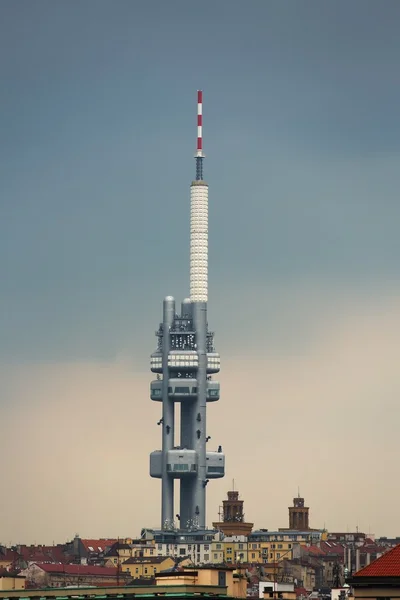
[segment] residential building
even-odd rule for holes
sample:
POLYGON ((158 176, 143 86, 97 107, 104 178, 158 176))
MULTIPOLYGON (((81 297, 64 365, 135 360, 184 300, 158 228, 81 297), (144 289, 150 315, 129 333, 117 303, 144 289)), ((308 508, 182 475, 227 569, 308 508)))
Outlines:
POLYGON ((131 558, 149 557, 156 556, 155 543, 151 540, 129 540, 129 542, 118 542, 113 545, 109 551, 104 554, 104 566, 116 566, 131 558))
POLYGON ((149 536, 151 531, 155 546, 155 552, 157 556, 170 556, 176 559, 184 557, 188 557, 192 560, 193 564, 198 564, 209 563, 211 560, 211 551, 212 543, 215 537, 215 532, 212 530, 195 530, 197 529, 183 531, 175 529, 169 530, 145 530, 143 534, 149 536))
POLYGON ((26 578, 22 575, 16 572, 9 571, 3 568, 0 568, 0 590, 18 590, 25 589, 26 583, 26 578))
POLYGON ((14 569, 18 566, 20 566, 21 557, 16 550, 11 549, 1 546, 0 549, 0 569, 14 569))
POLYGON ((282 561, 281 575, 279 580, 286 583, 293 583, 296 587, 299 586, 305 588, 309 593, 317 587, 322 587, 321 577, 318 573, 319 570, 322 570, 322 566, 316 560, 314 563, 311 561, 304 561, 300 559, 295 559, 293 560, 286 560, 282 561))
MULTIPOLYGON (((383 536, 379 538, 378 537, 375 541, 375 537, 373 537, 373 540, 378 546, 390 548, 400 544, 400 537, 388 538, 390 537, 383 536)), ((369 533, 367 538, 371 539, 371 535, 369 533)))
POLYGON ((165 556, 163 557, 139 557, 137 558, 133 557, 126 560, 121 566, 122 571, 130 574, 133 579, 149 578, 153 578, 155 574, 165 570, 173 568, 175 566, 175 562, 172 557, 165 556))
POLYGON ((45 562, 66 564, 73 561, 73 556, 68 554, 66 551, 66 546, 61 544, 54 545, 50 546, 46 545, 26 545, 20 544, 15 547, 16 551, 24 564, 24 568, 32 563, 43 563, 45 562))
POLYGON ((216 564, 225 563, 229 564, 246 563, 250 562, 248 556, 248 541, 246 536, 220 536, 212 543, 211 548, 210 562, 216 564))
POLYGON ((294 589, 294 584, 289 584, 266 581, 259 582, 259 598, 263 598, 266 600, 272 599, 289 600, 296 600, 296 595, 294 589))
POLYGON ((164 586, 171 585, 181 585, 218 586, 223 589, 225 588, 228 597, 237 598, 246 598, 247 594, 247 580, 244 570, 226 566, 220 567, 215 567, 210 565, 193 568, 187 568, 177 571, 156 574, 156 584, 164 586))
POLYGON ((262 529, 263 530, 253 531, 248 537, 248 563, 262 562, 264 563, 280 561, 285 558, 290 559, 296 557, 296 550, 298 556, 300 546, 313 545, 318 544, 321 540, 322 532, 317 530, 312 530, 302 531, 285 529, 287 530, 270 531, 262 529))
POLYGON ((329 532, 327 537, 327 541, 331 541, 345 543, 347 544, 350 543, 358 545, 364 545, 367 534, 356 531, 357 532, 329 532))
POLYGON ((96 564, 101 565, 105 555, 119 540, 115 539, 109 539, 105 538, 101 539, 81 539, 77 534, 74 539, 65 545, 66 552, 73 557, 74 562, 85 564, 96 564))

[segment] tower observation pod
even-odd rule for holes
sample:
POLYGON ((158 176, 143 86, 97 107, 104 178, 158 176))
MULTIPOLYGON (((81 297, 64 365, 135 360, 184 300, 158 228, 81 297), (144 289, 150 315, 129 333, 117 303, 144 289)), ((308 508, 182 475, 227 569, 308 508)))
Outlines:
POLYGON ((219 400, 220 394, 219 382, 211 378, 220 370, 220 356, 214 349, 213 333, 208 330, 207 311, 208 289, 208 185, 203 179, 203 141, 202 137, 203 113, 202 91, 198 91, 197 120, 196 178, 190 186, 190 298, 182 301, 179 314, 173 297, 167 296, 163 303, 163 319, 156 334, 158 341, 157 350, 151 355, 151 370, 157 377, 150 383, 150 399, 162 403, 162 417, 158 422, 162 431, 162 449, 150 454, 150 476, 161 479, 162 490, 161 529, 166 530, 175 528, 174 499, 174 479, 180 480, 180 505, 177 517, 179 521, 177 527, 182 530, 206 529, 206 488, 210 479, 223 477, 225 473, 225 457, 219 444, 215 450, 208 450, 210 438, 207 434, 207 403, 219 400), (175 411, 180 409, 180 431, 175 431, 175 411))

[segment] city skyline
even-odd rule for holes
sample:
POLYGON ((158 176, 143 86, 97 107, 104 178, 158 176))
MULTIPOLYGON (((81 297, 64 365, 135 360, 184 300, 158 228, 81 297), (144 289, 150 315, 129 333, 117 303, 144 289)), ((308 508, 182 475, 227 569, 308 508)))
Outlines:
POLYGON ((0 150, 2 289, 0 300, 1 451, 4 463, 3 540, 50 541, 80 535, 122 535, 159 522, 159 484, 148 477, 148 454, 159 444, 158 407, 149 401, 148 359, 156 340, 151 338, 160 298, 188 296, 188 193, 193 170, 193 90, 204 89, 207 99, 207 180, 212 190, 210 233, 210 320, 222 358, 221 399, 209 413, 208 434, 221 437, 228 460, 225 480, 214 481, 208 492, 208 525, 215 519, 232 477, 246 502, 246 514, 258 526, 282 525, 298 484, 311 508, 311 527, 372 530, 377 534, 395 535, 397 482, 383 473, 396 470, 399 452, 394 440, 398 413, 397 349, 400 330, 398 258, 399 117, 400 86, 395 76, 400 46, 396 27, 400 12, 397 2, 347 2, 298 4, 253 2, 251 9, 236 1, 203 6, 201 19, 196 21, 197 7, 175 0, 173 10, 158 2, 79 4, 2 2, 0 71, 3 77, 0 150), (109 510, 121 490, 129 500, 130 512, 109 510), (162 248, 167 246, 173 269, 166 280, 162 248), (201 50, 192 41, 198 36, 203 40, 201 50))

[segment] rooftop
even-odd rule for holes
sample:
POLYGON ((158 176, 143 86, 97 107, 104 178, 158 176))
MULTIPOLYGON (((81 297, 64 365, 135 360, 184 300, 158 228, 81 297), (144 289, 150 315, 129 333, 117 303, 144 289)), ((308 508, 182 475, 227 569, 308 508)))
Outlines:
POLYGON ((81 542, 85 549, 87 551, 96 553, 103 552, 111 548, 119 540, 115 539, 81 539, 81 542))
POLYGON ((57 588, 14 590, 0 590, 0 598, 26 598, 39 600, 44 597, 48 600, 53 598, 60 600, 73 597, 83 599, 89 596, 94 599, 103 599, 120 597, 127 598, 145 598, 148 600, 161 596, 169 598, 200 598, 209 598, 227 600, 227 588, 220 586, 196 585, 187 585, 157 585, 135 586, 106 587, 79 587, 79 591, 75 588, 57 588))
POLYGON ((123 563, 124 565, 135 564, 159 564, 169 559, 173 560, 171 557, 167 556, 155 556, 153 557, 133 557, 128 559, 123 563))
POLYGON ((398 545, 393 548, 367 566, 355 573, 353 577, 355 579, 363 577, 400 577, 400 545, 398 545))
MULTIPOLYGON (((119 569, 112 567, 105 567, 86 565, 61 564, 39 563, 35 563, 39 568, 48 573, 71 575, 82 575, 105 576, 116 577, 119 569)), ((119 575, 122 576, 127 575, 120 572, 119 575)))

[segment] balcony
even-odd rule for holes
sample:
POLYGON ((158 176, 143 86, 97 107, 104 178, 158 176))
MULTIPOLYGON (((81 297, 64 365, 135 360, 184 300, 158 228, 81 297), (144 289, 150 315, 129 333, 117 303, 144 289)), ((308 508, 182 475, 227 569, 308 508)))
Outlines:
POLYGON ((173 369, 186 371, 189 370, 196 370, 198 366, 198 356, 197 352, 193 351, 174 350, 170 350, 168 357, 168 368, 173 369))
POLYGON ((152 372, 155 373, 163 373, 162 356, 161 352, 155 352, 151 355, 150 364, 151 362, 150 367, 152 372))
POLYGON ((223 452, 210 451, 206 453, 206 475, 208 479, 220 478, 224 477, 225 473, 225 456, 223 452))
MULTIPOLYGON (((168 382, 168 397, 176 402, 182 402, 194 399, 197 397, 197 380, 193 378, 171 378, 168 382)), ((208 380, 207 383, 207 402, 211 402, 218 401, 220 397, 220 382, 208 380)), ((158 380, 153 380, 150 385, 150 398, 155 401, 162 402, 163 379, 158 380)))
POLYGON ((209 374, 218 373, 220 369, 220 357, 219 353, 213 352, 207 354, 207 373, 209 374))

